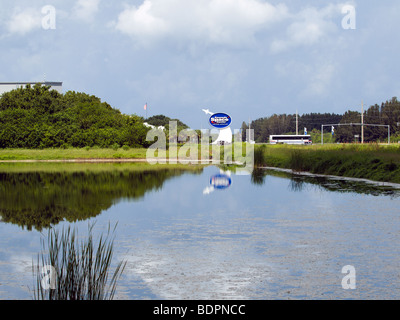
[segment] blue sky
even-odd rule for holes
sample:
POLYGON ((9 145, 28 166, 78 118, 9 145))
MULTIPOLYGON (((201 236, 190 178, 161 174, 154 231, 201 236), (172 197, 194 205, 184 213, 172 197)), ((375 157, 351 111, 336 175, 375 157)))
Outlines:
POLYGON ((229 113, 233 118, 233 128, 240 128, 242 122, 278 113, 343 112, 347 110, 361 110, 361 100, 368 106, 400 95, 399 58, 400 2, 393 0, 376 1, 220 0, 144 0, 124 1, 82 0, 10 1, 0 0, 0 30, 1 56, 0 81, 64 81, 64 89, 94 94, 127 114, 145 115, 144 104, 149 103, 148 115, 161 114, 180 119, 195 129, 206 128, 208 118, 200 109, 208 107, 211 111, 229 113), (355 8, 355 21, 346 9, 355 8), (356 29, 347 29, 342 25, 350 25, 356 29))

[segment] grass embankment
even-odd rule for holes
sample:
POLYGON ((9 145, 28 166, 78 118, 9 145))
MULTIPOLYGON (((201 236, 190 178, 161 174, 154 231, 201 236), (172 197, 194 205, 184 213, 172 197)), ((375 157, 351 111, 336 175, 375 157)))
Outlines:
MULTIPOLYGON (((49 161, 78 160, 147 160, 147 148, 110 148, 86 147, 84 148, 70 148, 64 149, 58 148, 50 149, 0 149, 0 161, 4 162, 19 161, 49 161)), ((220 160, 224 160, 224 155, 231 159, 234 157, 234 150, 233 146, 227 146, 226 155, 224 147, 209 146, 204 151, 200 145, 187 145, 178 145, 176 149, 168 149, 163 156, 158 150, 154 154, 154 158, 168 158, 177 159, 178 157, 183 160, 194 159, 200 160, 211 159, 215 157, 220 160), (197 150, 197 155, 193 153, 197 150)), ((240 144, 235 148, 242 148, 242 156, 246 156, 246 144, 240 144)), ((152 157, 153 153, 152 151, 149 156, 152 157)))
POLYGON ((264 145, 255 147, 255 162, 256 166, 263 166, 283 168, 312 173, 366 179, 385 182, 400 183, 400 146, 396 145, 380 145, 376 144, 366 145, 357 144, 341 145, 329 145, 297 146, 280 145, 276 146, 264 145))
POLYGON ((116 149, 108 148, 74 148, 70 149, 0 149, 0 161, 27 160, 68 160, 91 159, 145 159, 146 155, 147 149, 143 148, 138 149, 128 148, 127 149, 121 148, 116 149))
POLYGON ((0 163, 0 173, 33 173, 31 172, 40 173, 42 172, 47 173, 57 173, 61 172, 70 173, 92 173, 115 172, 155 172, 169 169, 187 171, 193 172, 200 171, 205 167, 201 165, 194 166, 182 164, 176 164, 172 165, 168 164, 160 164, 152 165, 146 162, 130 163, 11 163, 5 162, 7 163, 0 163))

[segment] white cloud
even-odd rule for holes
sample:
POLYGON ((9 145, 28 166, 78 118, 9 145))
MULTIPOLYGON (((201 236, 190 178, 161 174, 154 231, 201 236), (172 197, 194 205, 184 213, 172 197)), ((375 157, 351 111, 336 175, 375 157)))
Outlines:
POLYGON ((86 21, 92 21, 94 17, 94 15, 98 12, 100 0, 78 0, 74 7, 73 12, 74 12, 74 16, 81 20, 86 21))
POLYGON ((139 7, 132 7, 128 8, 119 15, 118 22, 116 26, 116 29, 126 34, 136 37, 143 37, 143 40, 150 37, 152 38, 154 37, 161 36, 167 33, 169 28, 166 21, 156 16, 153 11, 153 4, 151 0, 147 0, 139 7))
POLYGON ((32 31, 32 30, 41 28, 41 21, 42 17, 41 16, 40 11, 31 8, 27 8, 23 10, 16 8, 10 19, 7 24, 7 29, 11 34, 15 34, 24 35, 32 31))
POLYGON ((318 61, 305 62, 301 61, 292 60, 285 63, 277 64, 275 67, 276 74, 280 77, 286 79, 294 84, 294 87, 298 88, 299 97, 306 98, 327 95, 331 89, 336 76, 338 75, 339 68, 336 62, 329 59, 318 59, 318 61))
POLYGON ((145 0, 139 7, 133 6, 128 7, 121 13, 115 26, 117 30, 132 37, 141 42, 148 42, 160 38, 172 38, 179 41, 181 40, 209 44, 219 44, 238 45, 251 42, 258 32, 285 18, 287 14, 287 8, 283 5, 275 6, 259 0, 205 0, 201 1, 195 0, 145 0))
POLYGON ((270 48, 273 53, 279 53, 294 47, 314 45, 321 41, 338 30, 338 20, 340 23, 340 17, 342 5, 330 5, 320 10, 313 7, 306 8, 291 16, 292 21, 288 26, 286 30, 286 37, 283 39, 278 39, 273 41, 270 48), (333 21, 335 17, 337 21, 333 21))
POLYGON ((334 78, 337 69, 334 64, 328 63, 330 62, 325 62, 315 68, 310 78, 310 81, 306 89, 303 93, 308 96, 323 95, 327 94, 331 88, 333 78, 334 78))

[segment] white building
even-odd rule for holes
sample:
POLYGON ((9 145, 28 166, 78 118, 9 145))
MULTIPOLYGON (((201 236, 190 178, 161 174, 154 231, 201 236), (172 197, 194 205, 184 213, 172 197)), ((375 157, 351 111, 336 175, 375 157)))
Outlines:
MULTIPOLYGON (((4 94, 3 93, 11 91, 20 88, 25 88, 29 83, 32 87, 39 82, 0 82, 0 95, 4 94)), ((56 90, 60 93, 64 93, 62 91, 62 87, 63 83, 61 82, 46 82, 42 83, 40 82, 42 84, 46 85, 47 86, 51 86, 51 89, 56 90)))

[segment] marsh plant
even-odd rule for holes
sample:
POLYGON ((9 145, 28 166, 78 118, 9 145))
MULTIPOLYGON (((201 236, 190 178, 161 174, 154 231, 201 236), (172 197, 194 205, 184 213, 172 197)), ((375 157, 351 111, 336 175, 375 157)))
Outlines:
POLYGON ((265 157, 266 147, 265 145, 261 145, 261 146, 254 149, 254 163, 255 167, 260 167, 264 165, 265 165, 265 157))
POLYGON ((296 149, 297 150, 292 150, 290 157, 290 166, 292 170, 297 171, 301 171, 305 169, 306 165, 306 160, 304 154, 305 153, 301 151, 296 149))
POLYGON ((88 236, 80 241, 76 230, 69 227, 61 231, 53 229, 48 230, 47 244, 45 239, 41 239, 42 251, 37 258, 37 265, 32 264, 32 269, 34 277, 34 300, 112 300, 115 294, 117 283, 125 268, 127 262, 119 262, 115 268, 112 276, 110 277, 112 263, 114 238, 116 227, 111 228, 109 224, 106 235, 102 234, 96 242, 93 237, 93 225, 88 226, 88 236))

